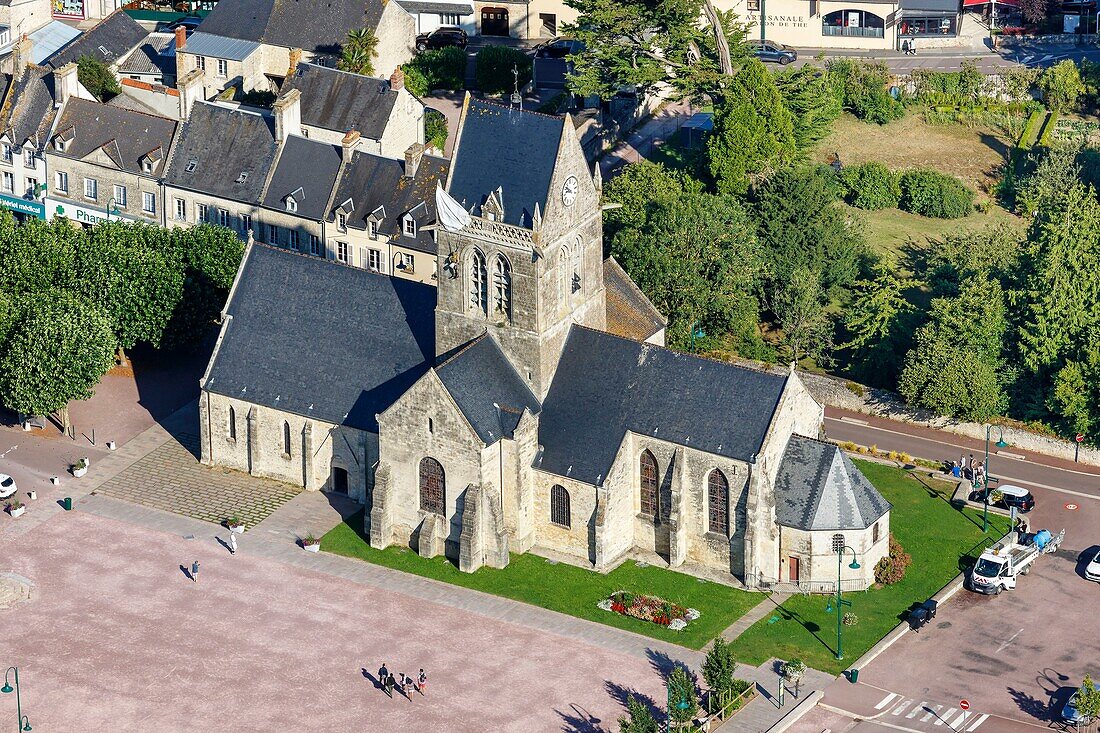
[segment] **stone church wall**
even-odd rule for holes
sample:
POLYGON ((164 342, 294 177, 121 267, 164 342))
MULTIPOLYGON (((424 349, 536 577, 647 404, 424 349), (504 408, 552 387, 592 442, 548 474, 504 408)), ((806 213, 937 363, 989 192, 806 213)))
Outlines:
POLYGON ((538 546, 575 557, 583 562, 595 564, 596 487, 588 484, 536 470, 534 475, 536 479, 533 501, 538 546), (551 522, 551 488, 555 485, 560 485, 568 491, 570 502, 570 526, 566 528, 551 522))
MULTIPOLYGON (((812 532, 782 527, 780 552, 783 565, 781 581, 790 581, 790 557, 797 557, 799 561, 799 580, 803 583, 835 583, 837 576, 837 555, 832 548, 832 537, 837 532, 821 531, 812 532)), ((841 531, 847 545, 855 550, 860 569, 850 569, 849 564, 852 560, 851 553, 846 551, 841 566, 841 581, 858 581, 864 588, 874 583, 874 566, 888 554, 889 514, 878 520, 878 541, 873 543, 874 525, 862 531, 841 531)))

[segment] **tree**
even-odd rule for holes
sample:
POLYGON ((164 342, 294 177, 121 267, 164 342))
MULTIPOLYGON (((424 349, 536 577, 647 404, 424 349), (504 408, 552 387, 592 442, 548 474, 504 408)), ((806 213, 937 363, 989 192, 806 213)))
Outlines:
POLYGON ((1025 22, 1032 24, 1037 24, 1043 21, 1047 17, 1048 9, 1048 0, 1021 0, 1020 7, 1025 22))
POLYGON ((1032 157, 1039 156, 1031 173, 1023 177, 1017 188, 1015 199, 1017 213, 1026 216, 1034 216, 1040 208, 1047 204, 1057 207, 1061 205, 1061 200, 1068 195, 1073 188, 1081 183, 1082 169, 1077 159, 1079 150, 1075 145, 1058 145, 1052 148, 1032 153, 1032 157))
POLYGON ((1086 674, 1079 689, 1076 693, 1075 708, 1082 719, 1088 721, 1090 725, 1100 720, 1100 691, 1090 674, 1086 674))
POLYGON ((204 225, 185 229, 172 230, 174 246, 183 259, 184 282, 182 295, 165 332, 164 343, 172 347, 193 343, 208 333, 223 307, 243 257, 244 245, 232 230, 210 225, 204 225))
POLYGON ((758 223, 758 234, 769 265, 769 279, 773 284, 789 282, 795 267, 804 266, 819 273, 822 285, 829 294, 851 284, 858 275, 865 246, 860 227, 849 219, 847 212, 840 206, 834 173, 827 167, 785 168, 756 188, 754 210, 758 223))
POLYGON ((737 663, 733 653, 733 644, 725 640, 722 636, 717 636, 714 641, 704 660, 702 667, 702 674, 709 688, 722 700, 732 688, 734 683, 737 663))
POLYGON ((668 712, 671 721, 681 724, 691 721, 698 711, 698 699, 694 682, 682 666, 677 665, 670 674, 666 682, 672 707, 668 712))
POLYGON ((532 62, 529 56, 518 49, 502 46, 491 45, 482 47, 476 54, 475 77, 479 89, 486 94, 511 93, 517 89, 521 90, 532 78, 532 62))
POLYGON ((775 82, 787 109, 792 113, 794 122, 793 130, 796 147, 801 151, 807 151, 831 133, 833 124, 842 111, 842 103, 835 86, 829 82, 827 74, 813 65, 808 64, 797 69, 787 69, 775 75, 775 82))
POLYGON ((1073 60, 1067 59, 1046 69, 1039 77, 1038 84, 1047 106, 1056 111, 1065 111, 1074 107, 1078 99, 1086 90, 1082 80, 1079 67, 1073 60))
POLYGON ((606 203, 614 203, 620 206, 604 210, 604 239, 611 240, 618 231, 625 227, 641 228, 647 225, 650 210, 662 202, 674 201, 688 191, 694 194, 702 193, 702 186, 698 182, 660 164, 643 159, 625 166, 619 174, 603 185, 602 199, 606 203))
POLYGON ((1059 416, 1070 432, 1094 436, 1100 424, 1100 351, 1099 344, 1094 340, 1081 361, 1069 360, 1055 375, 1047 405, 1050 410, 1059 416))
POLYGON ((947 235, 929 250, 926 268, 930 274, 928 283, 934 296, 956 295, 964 281, 974 278, 983 279, 995 279, 1005 284, 1014 278, 1023 244, 1022 232, 1012 227, 991 227, 947 235))
POLYGON ((77 77, 80 84, 100 102, 106 102, 121 93, 121 88, 107 64, 93 57, 84 55, 77 60, 77 77))
POLYGON ((48 223, 38 219, 32 219, 18 225, 7 210, 0 212, 0 286, 14 297, 47 289, 68 286, 75 259, 76 245, 86 237, 84 231, 75 227, 63 217, 56 218, 48 223))
POLYGON ((715 11, 710 0, 566 0, 566 4, 578 12, 577 23, 564 26, 564 34, 583 42, 583 50, 572 56, 574 69, 567 82, 570 91, 584 96, 595 95, 607 100, 624 88, 634 88, 642 96, 659 85, 669 84, 679 97, 700 100, 706 97, 717 103, 727 95, 728 78, 749 55, 744 42, 748 27, 736 21, 733 13, 715 11))
POLYGON ((849 305, 845 311, 843 323, 849 339, 841 348, 852 351, 853 370, 864 381, 884 387, 894 387, 903 356, 910 346, 909 337, 912 331, 912 316, 916 311, 906 297, 906 292, 918 285, 917 281, 899 276, 892 264, 880 260, 873 265, 870 277, 856 282, 849 305))
POLYGON ((113 364, 116 343, 108 316, 101 308, 64 291, 45 291, 30 297, 12 331, 0 360, 0 401, 11 410, 25 414, 48 414, 63 409, 70 401, 90 397, 100 379, 113 364))
POLYGON ((341 51, 341 56, 337 65, 340 70, 367 76, 374 76, 374 59, 377 55, 378 38, 372 29, 361 28, 349 31, 341 51))
POLYGON ((765 179, 775 170, 793 159, 796 151, 793 117, 784 104, 771 73, 755 58, 745 63, 729 85, 729 94, 720 106, 716 104, 713 130, 707 139, 706 152, 709 169, 718 190, 723 193, 743 194, 752 182, 765 179))
POLYGON ((789 281, 775 285, 770 307, 783 329, 783 342, 790 352, 792 361, 796 362, 803 357, 809 357, 819 361, 826 358, 832 346, 832 322, 825 309, 825 293, 817 271, 799 265, 793 270, 789 281))
POLYGON ((633 695, 627 699, 628 715, 619 717, 620 733, 660 733, 660 726, 648 708, 633 695))
POLYGON ((672 199, 658 199, 649 206, 646 220, 638 226, 626 226, 617 233, 611 243, 611 252, 659 310, 669 318, 668 336, 670 344, 682 347, 687 345, 692 324, 697 324, 712 336, 730 335, 735 343, 750 344, 758 337, 759 304, 754 296, 763 271, 760 249, 747 213, 736 199, 726 196, 686 192, 672 199))
POLYGON ((932 410, 938 413, 971 420, 985 420, 1003 411, 1006 406, 1001 354, 1007 329, 1004 298, 1000 285, 995 281, 970 280, 964 284, 958 296, 933 299, 931 306, 929 321, 916 332, 916 347, 907 354, 898 385, 899 391, 911 405, 932 410))

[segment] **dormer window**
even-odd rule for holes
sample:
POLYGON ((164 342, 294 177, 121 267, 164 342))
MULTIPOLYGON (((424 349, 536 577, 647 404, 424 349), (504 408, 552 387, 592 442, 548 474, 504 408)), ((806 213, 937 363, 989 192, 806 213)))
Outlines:
POLYGON ((154 167, 152 161, 146 158, 142 162, 142 171, 145 173, 152 173, 154 167))
POLYGON ((64 152, 66 147, 66 141, 59 137, 55 139, 55 149, 60 152, 64 152))
POLYGON ((337 227, 339 231, 346 231, 347 227, 347 218, 346 214, 342 213, 337 213, 337 227))
POLYGON ((403 232, 405 236, 412 237, 416 237, 416 223, 412 216, 406 215, 403 219, 403 232))
POLYGON ((298 205, 296 200, 292 197, 288 196, 285 203, 286 207, 286 211, 292 213, 296 213, 298 209, 298 205))
POLYGON ((370 220, 368 223, 369 238, 373 240, 377 239, 378 235, 378 222, 374 220, 370 220))
POLYGON ((197 166, 197 161, 193 159, 188 161, 185 170, 185 172, 189 173, 194 172, 197 166))

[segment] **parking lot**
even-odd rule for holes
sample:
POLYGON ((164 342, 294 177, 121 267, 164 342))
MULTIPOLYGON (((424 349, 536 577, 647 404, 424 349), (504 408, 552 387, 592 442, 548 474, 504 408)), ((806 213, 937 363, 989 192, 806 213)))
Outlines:
POLYGON ((1100 584, 1083 579, 1084 557, 1100 543, 1100 500, 1030 486, 1038 504, 1029 517, 1032 529, 1048 528, 1055 533, 1065 526, 1066 538, 1058 553, 1040 556, 1031 574, 1019 578, 1017 589, 988 597, 962 590, 942 608, 937 620, 918 633, 909 633, 860 672, 860 681, 920 701, 956 703, 965 697, 976 711, 1032 723, 1055 723, 1060 710, 1086 673, 1100 674, 1100 634, 1096 633, 1097 608, 1100 603, 1100 584))

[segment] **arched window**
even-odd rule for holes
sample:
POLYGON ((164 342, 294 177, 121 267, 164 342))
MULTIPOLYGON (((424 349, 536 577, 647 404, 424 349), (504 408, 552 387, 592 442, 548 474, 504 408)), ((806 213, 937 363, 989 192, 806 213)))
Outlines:
POLYGON ((509 262, 503 255, 497 255, 494 261, 493 273, 494 311, 510 318, 511 312, 511 270, 509 262))
POLYGON ((708 527, 710 532, 728 535, 729 531, 729 484, 723 473, 719 469, 715 469, 708 475, 708 499, 709 521, 708 527))
POLYGON ((570 291, 572 274, 570 268, 569 253, 567 248, 563 246, 559 251, 557 264, 558 272, 558 286, 560 299, 563 304, 567 302, 570 291))
POLYGON ((845 9, 835 11, 822 16, 822 31, 824 36, 867 37, 884 38, 884 18, 873 13, 861 10, 845 9))
POLYGON ((283 431, 283 453, 289 457, 291 454, 291 430, 288 422, 284 420, 283 431))
POLYGON ((641 514, 655 518, 657 514, 658 478, 658 471, 656 458, 646 449, 640 456, 640 506, 641 514))
POLYGON ((581 245, 580 238, 578 237, 573 249, 572 258, 572 269, 570 287, 570 292, 579 292, 582 288, 582 278, 583 266, 582 255, 583 249, 581 245))
POLYGON ((481 252, 476 249, 472 251, 470 266, 469 303, 471 308, 479 310, 484 314, 488 314, 487 272, 485 259, 481 252))
POLYGON ((236 420, 234 407, 230 406, 228 412, 228 437, 232 440, 236 440, 236 420))
POLYGON ((430 457, 426 457, 421 460, 419 468, 419 482, 420 504, 421 510, 445 516, 445 479, 443 467, 438 461, 430 457))
POLYGON ((568 492, 563 486, 555 484, 551 487, 550 502, 550 519, 553 524, 568 528, 571 524, 570 497, 568 492))

